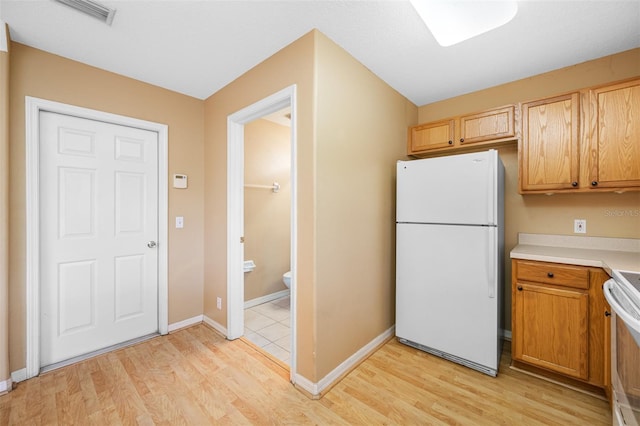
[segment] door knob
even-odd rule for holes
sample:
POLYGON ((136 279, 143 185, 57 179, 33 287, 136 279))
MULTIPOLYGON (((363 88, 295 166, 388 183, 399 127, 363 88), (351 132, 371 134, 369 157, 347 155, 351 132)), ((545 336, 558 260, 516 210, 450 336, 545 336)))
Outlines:
POLYGON ((156 247, 157 243, 154 241, 149 241, 147 244, 147 245, 149 248, 153 248, 156 247))

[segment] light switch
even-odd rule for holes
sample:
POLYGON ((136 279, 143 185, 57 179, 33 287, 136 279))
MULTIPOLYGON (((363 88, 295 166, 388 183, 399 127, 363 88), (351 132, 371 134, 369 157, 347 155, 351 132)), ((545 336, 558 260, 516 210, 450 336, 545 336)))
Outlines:
POLYGON ((175 224, 176 228, 183 228, 184 226, 184 218, 181 216, 177 216, 175 219, 175 224))

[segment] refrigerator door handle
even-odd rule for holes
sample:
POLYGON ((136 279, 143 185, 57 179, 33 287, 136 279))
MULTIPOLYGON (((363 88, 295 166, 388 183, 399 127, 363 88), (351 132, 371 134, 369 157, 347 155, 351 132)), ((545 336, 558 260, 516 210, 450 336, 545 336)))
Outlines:
POLYGON ((496 271, 497 259, 493 259, 496 255, 497 251, 495 247, 496 243, 495 240, 497 233, 496 228, 492 227, 487 227, 487 231, 489 235, 487 239, 488 243, 487 258, 487 262, 488 294, 489 298, 496 298, 496 285, 497 287, 496 271))
POLYGON ((489 166, 487 169, 489 175, 487 179, 488 186, 487 195, 488 198, 487 203, 487 219, 486 223, 490 225, 496 225, 496 221, 494 215, 495 194, 494 194, 496 186, 496 166, 494 163, 494 151, 490 149, 488 157, 488 162, 489 166))

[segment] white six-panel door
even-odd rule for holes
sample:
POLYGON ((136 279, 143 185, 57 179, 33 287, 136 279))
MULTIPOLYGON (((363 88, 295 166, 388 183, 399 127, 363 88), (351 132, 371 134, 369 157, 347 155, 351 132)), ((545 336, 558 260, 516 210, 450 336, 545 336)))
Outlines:
POLYGON ((158 134, 151 131, 47 112, 40 112, 40 332, 40 365, 45 366, 158 331, 158 253, 156 245, 158 238, 158 134))

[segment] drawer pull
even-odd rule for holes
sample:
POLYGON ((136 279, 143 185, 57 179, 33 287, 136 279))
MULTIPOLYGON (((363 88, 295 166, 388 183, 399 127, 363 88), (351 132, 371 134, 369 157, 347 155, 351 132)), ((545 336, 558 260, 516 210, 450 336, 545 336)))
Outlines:
POLYGON ((605 311, 605 317, 607 317, 611 316, 611 313, 609 311, 605 311))
POLYGON ((548 272, 547 275, 549 278, 553 278, 554 277, 554 273, 552 272, 548 272))
POLYGON ((523 287, 521 286, 517 286, 517 290, 520 291, 524 290, 523 289, 523 287))

